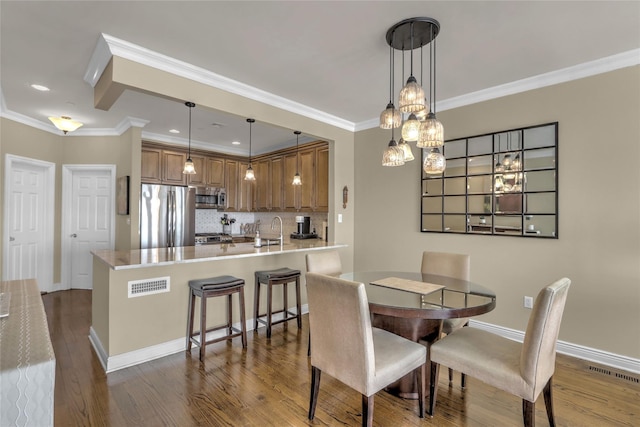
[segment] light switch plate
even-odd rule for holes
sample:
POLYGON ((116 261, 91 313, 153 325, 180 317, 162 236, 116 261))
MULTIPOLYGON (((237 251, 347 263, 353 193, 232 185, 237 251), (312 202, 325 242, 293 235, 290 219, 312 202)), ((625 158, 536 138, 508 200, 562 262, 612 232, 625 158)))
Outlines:
POLYGON ((342 214, 338 214, 338 223, 342 223, 342 214))

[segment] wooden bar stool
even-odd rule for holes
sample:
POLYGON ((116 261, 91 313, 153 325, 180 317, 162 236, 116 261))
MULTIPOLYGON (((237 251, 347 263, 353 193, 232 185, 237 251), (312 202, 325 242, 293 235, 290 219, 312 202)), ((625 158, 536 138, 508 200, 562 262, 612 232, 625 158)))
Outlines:
POLYGON ((267 327, 267 338, 271 338, 271 329, 273 325, 291 320, 296 318, 298 328, 302 328, 300 286, 300 270, 296 270, 284 267, 279 269, 255 272, 254 312, 254 331, 258 330, 258 322, 265 324, 267 327), (272 286, 283 284, 283 309, 273 312, 272 307, 272 286), (287 287, 289 282, 295 282, 296 290, 296 313, 288 312, 288 296, 287 287), (260 292, 260 284, 267 284, 267 311, 266 315, 261 315, 259 310, 260 292), (283 312, 283 318, 275 321, 272 319, 273 315, 283 312), (265 319, 260 318, 265 316, 265 319))
POLYGON ((210 278, 194 280, 189 280, 190 293, 188 307, 188 311, 189 315, 187 329, 187 351, 190 352, 192 344, 197 344, 200 348, 199 360, 203 361, 206 345, 224 340, 228 340, 238 336, 242 336, 242 345, 245 349, 247 345, 244 294, 245 280, 230 276, 219 276, 210 278), (206 330, 206 302, 209 297, 218 297, 220 296, 227 296, 227 324, 206 330), (233 326, 232 295, 238 292, 239 300, 241 331, 233 326), (194 335, 193 328, 195 304, 194 304, 196 296, 201 298, 200 319, 200 331, 194 335), (216 338, 206 341, 206 333, 221 329, 227 329, 227 334, 221 337, 216 338))

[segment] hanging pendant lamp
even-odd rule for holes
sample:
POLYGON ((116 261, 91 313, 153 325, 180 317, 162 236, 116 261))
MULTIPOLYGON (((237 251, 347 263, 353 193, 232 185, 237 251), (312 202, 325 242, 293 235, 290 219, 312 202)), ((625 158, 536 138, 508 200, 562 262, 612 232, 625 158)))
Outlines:
POLYGON ((391 129, 392 137, 387 148, 383 153, 382 166, 401 166, 405 164, 404 157, 404 153, 403 149, 399 147, 394 138, 394 128, 391 129))
POLYGON ((441 122, 437 120, 436 115, 436 46, 435 35, 434 33, 430 47, 430 96, 433 106, 420 127, 419 136, 417 146, 420 148, 439 147, 444 145, 444 130, 441 122))
POLYGON ((248 117, 246 120, 249 124, 250 133, 249 138, 250 147, 249 152, 249 162, 244 179, 246 181, 254 181, 256 180, 254 172, 252 168, 251 161, 251 155, 252 133, 251 134, 252 125, 256 120, 248 117))
POLYGON ((188 146, 188 157, 184 165, 183 174, 191 175, 196 174, 195 167, 190 155, 191 131, 191 120, 192 108, 196 107, 194 102, 185 102, 185 104, 189 109, 189 123, 188 146))
POLYGON ((296 172, 293 178, 292 185, 297 186, 303 185, 302 184, 301 177, 299 173, 299 154, 298 150, 299 136, 301 133, 301 131, 293 131, 296 136, 296 172))
POLYGON ((385 129, 398 128, 401 124, 402 118, 401 114, 395 107, 393 103, 393 90, 394 68, 394 63, 393 50, 390 44, 390 89, 389 102, 386 108, 380 115, 380 128, 385 129))
MULTIPOLYGON (((399 95, 399 110, 406 113, 414 113, 423 110, 425 107, 424 101, 425 97, 424 91, 413 75, 413 65, 414 33, 416 22, 416 18, 409 20, 404 24, 409 26, 409 35, 411 55, 410 58, 410 75, 405 85, 399 95)), ((420 47, 423 44, 419 44, 420 47)))
POLYGON ((402 149, 404 154, 404 161, 406 164, 406 162, 414 160, 415 158, 412 152, 411 146, 402 138, 398 141, 398 147, 402 149))
POLYGON ((443 173, 446 167, 446 161, 445 156, 441 154, 439 149, 434 147, 430 149, 430 151, 425 158, 423 165, 423 169, 426 174, 431 175, 439 174, 443 173))

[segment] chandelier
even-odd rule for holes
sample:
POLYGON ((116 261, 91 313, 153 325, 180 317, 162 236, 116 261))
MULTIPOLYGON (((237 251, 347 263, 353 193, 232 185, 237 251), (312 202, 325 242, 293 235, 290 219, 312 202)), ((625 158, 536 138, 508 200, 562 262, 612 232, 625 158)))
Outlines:
MULTIPOLYGON (((417 148, 437 148, 444 145, 444 132, 442 124, 436 119, 436 51, 435 40, 440 30, 440 25, 437 20, 427 17, 415 17, 400 21, 388 29, 385 37, 390 49, 389 61, 390 75, 389 103, 380 116, 380 128, 392 130, 392 139, 383 156, 383 164, 390 166, 398 166, 414 158, 408 142, 416 142, 417 148), (398 95, 398 105, 397 110, 394 103, 394 75, 395 69, 394 50, 403 51, 403 71, 404 69, 404 52, 409 51, 410 63, 409 75, 404 86, 398 95), (414 75, 414 50, 420 48, 420 73, 422 77, 422 47, 429 44, 429 99, 425 95, 425 91, 414 75), (393 138, 393 129, 401 127, 401 144, 396 144, 393 138), (397 146, 405 155, 404 161, 397 159, 398 153, 397 146), (409 114, 407 118, 403 123, 403 113, 409 114)), ((437 150, 430 150, 431 158, 428 166, 426 157, 423 167, 428 174, 444 172, 444 156, 437 150), (434 163, 434 156, 438 157, 434 163)))

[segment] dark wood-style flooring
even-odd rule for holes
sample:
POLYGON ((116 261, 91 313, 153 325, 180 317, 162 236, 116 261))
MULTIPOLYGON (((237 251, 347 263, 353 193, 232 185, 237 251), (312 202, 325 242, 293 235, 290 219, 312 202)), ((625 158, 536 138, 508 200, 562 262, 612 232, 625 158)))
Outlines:
MULTIPOLYGON (((307 420, 310 379, 310 367, 307 351, 308 322, 305 315, 302 331, 293 323, 275 326, 271 340, 267 340, 263 328, 256 334, 249 332, 248 348, 243 351, 239 338, 230 343, 223 342, 208 346, 204 365, 199 362, 197 349, 190 354, 183 352, 108 374, 104 373, 88 339, 91 316, 91 291, 72 290, 52 293, 43 296, 57 362, 55 392, 55 426, 66 426, 357 426, 361 424, 361 398, 358 393, 325 374, 322 379, 316 416, 312 423, 307 420)), ((640 426, 640 387, 636 375, 620 378, 600 372, 613 370, 586 362, 558 354, 554 393, 556 421, 559 426, 640 426)), ((470 377, 465 390, 460 389, 458 373, 450 386, 442 369, 435 418, 418 419, 416 402, 397 398, 380 391, 375 397, 374 426, 522 426, 521 401, 516 397, 490 387, 470 377)), ((548 425, 541 396, 536 406, 536 420, 539 426, 548 425)))

